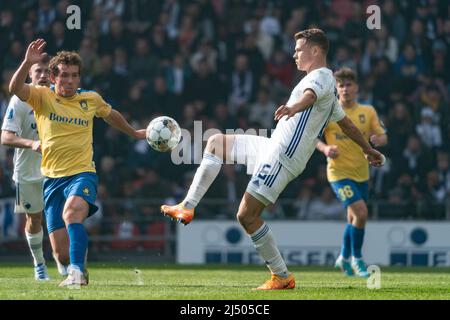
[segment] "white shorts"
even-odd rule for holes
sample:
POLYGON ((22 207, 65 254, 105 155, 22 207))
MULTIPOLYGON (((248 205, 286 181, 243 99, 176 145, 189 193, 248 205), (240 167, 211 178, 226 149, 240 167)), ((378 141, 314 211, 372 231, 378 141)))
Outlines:
POLYGON ((256 198, 266 206, 270 203, 275 203, 282 191, 286 188, 287 184, 296 177, 282 165, 279 160, 279 152, 277 146, 272 145, 269 138, 250 135, 236 135, 234 144, 230 154, 235 163, 242 164, 247 166, 247 173, 253 175, 247 187, 246 191, 256 198))
POLYGON ((16 183, 16 194, 15 209, 15 213, 24 213, 29 214, 38 213, 42 212, 44 208, 43 191, 43 182, 38 182, 34 183, 27 183, 29 184, 16 183))

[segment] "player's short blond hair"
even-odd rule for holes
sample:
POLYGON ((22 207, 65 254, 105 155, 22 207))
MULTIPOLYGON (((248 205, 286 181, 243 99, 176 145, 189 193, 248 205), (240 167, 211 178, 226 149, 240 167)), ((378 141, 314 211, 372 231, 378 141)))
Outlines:
POLYGON ((351 81, 355 83, 357 83, 357 75, 355 71, 350 68, 346 67, 343 67, 335 72, 334 75, 335 78, 338 83, 341 83, 347 80, 347 81, 351 81))
POLYGON ((329 41, 325 33, 325 32, 320 29, 316 28, 311 28, 313 29, 309 29, 298 32, 294 36, 296 41, 300 39, 305 39, 307 44, 308 43, 319 46, 322 50, 325 56, 328 52, 329 48, 329 41))
POLYGON ((74 65, 79 67, 79 73, 81 76, 82 65, 83 65, 81 57, 77 52, 73 51, 60 51, 51 59, 49 63, 49 67, 50 71, 53 76, 57 76, 59 72, 58 65, 62 64, 67 65, 74 65))

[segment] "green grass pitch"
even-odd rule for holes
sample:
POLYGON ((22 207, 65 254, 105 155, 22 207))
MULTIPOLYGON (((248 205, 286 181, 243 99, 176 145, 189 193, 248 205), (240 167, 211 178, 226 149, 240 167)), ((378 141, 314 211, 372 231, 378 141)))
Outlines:
POLYGON ((402 299, 450 299, 450 268, 381 268, 381 289, 368 289, 365 279, 344 277, 338 270, 324 267, 291 267, 290 269, 296 276, 297 286, 295 290, 263 292, 253 292, 252 288, 259 285, 267 279, 269 274, 265 266, 221 266, 217 265, 197 266, 159 265, 134 265, 95 263, 89 264, 90 284, 78 290, 57 287, 61 279, 53 263, 48 269, 52 280, 45 282, 36 282, 33 278, 33 271, 31 265, 0 263, 0 299, 25 300, 42 299, 73 300, 82 299, 124 299, 139 300, 143 299, 200 300, 216 299, 239 300, 264 300, 343 299, 384 299, 389 300, 402 299))

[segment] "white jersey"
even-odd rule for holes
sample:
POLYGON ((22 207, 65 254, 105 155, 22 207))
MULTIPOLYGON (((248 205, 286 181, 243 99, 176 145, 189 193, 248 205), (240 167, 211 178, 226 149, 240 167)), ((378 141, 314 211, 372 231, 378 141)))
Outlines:
POLYGON ((296 114, 288 120, 284 117, 279 121, 273 134, 271 140, 272 145, 277 149, 280 163, 294 175, 297 176, 303 171, 316 146, 317 138, 321 136, 329 121, 338 121, 344 118, 345 114, 337 99, 336 83, 332 71, 324 67, 312 71, 303 78, 293 90, 289 99, 286 105, 290 106, 298 102, 306 89, 311 89, 316 94, 317 99, 314 105, 306 110, 296 114))
MULTIPOLYGON (((33 110, 24 102, 20 100, 17 96, 13 96, 10 101, 4 119, 2 130, 6 130, 14 132, 19 136, 26 139, 35 140, 39 140, 37 128, 33 110)), ((14 159, 14 169, 13 180, 17 183, 32 183, 42 181, 43 177, 40 170, 41 160, 41 154, 28 148, 15 148, 14 159)))

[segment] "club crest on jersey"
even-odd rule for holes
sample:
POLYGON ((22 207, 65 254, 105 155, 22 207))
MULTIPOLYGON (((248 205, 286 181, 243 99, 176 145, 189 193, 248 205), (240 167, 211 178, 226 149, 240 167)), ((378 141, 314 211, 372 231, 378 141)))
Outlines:
POLYGON ((85 111, 89 110, 88 109, 88 105, 86 100, 82 100, 78 103, 80 103, 80 107, 85 111))
POLYGON ((83 189, 83 193, 88 196, 90 192, 88 187, 84 187, 83 189))
POLYGON ((366 121, 365 115, 363 114, 359 114, 359 117, 360 123, 365 123, 366 121))

